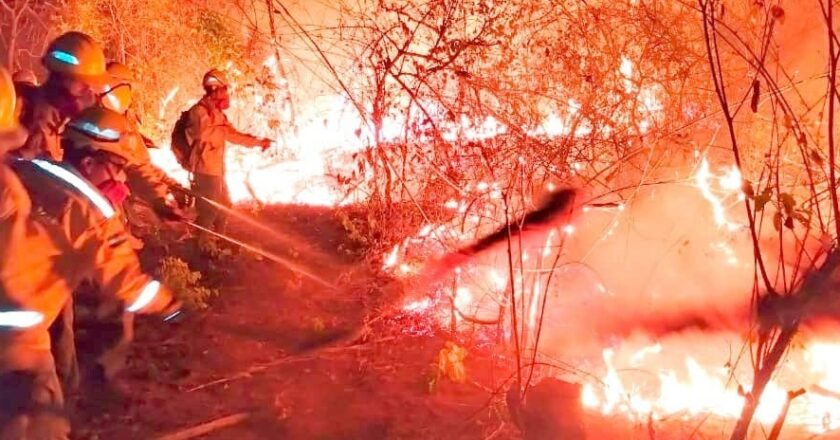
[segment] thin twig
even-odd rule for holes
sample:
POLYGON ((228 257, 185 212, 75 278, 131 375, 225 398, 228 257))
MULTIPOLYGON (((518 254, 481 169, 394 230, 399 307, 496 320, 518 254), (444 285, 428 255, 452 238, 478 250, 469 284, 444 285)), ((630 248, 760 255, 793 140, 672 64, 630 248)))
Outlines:
POLYGON ((768 436, 768 440, 778 440, 780 434, 791 404, 794 399, 806 393, 805 389, 801 389, 794 391, 789 391, 787 394, 785 403, 773 426, 770 435, 768 436))
POLYGON ((187 440, 202 436, 218 430, 236 425, 245 421, 250 417, 250 413, 240 413, 223 417, 172 433, 157 437, 156 440, 187 440))
MULTIPOLYGON (((311 353, 303 355, 295 355, 286 357, 273 361, 252 366, 245 370, 238 373, 190 388, 185 392, 190 393, 211 387, 228 383, 241 379, 250 378, 254 373, 259 373, 271 368, 294 363, 308 361, 321 357, 311 353)), ((394 337, 388 337, 382 339, 364 344, 360 344, 340 347, 334 347, 322 348, 315 350, 323 353, 335 353, 344 351, 370 349, 375 344, 389 341, 394 339, 394 337)))

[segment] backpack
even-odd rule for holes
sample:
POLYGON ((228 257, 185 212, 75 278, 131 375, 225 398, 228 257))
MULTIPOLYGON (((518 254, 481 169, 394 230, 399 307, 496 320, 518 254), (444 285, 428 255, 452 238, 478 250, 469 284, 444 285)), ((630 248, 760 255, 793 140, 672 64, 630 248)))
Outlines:
POLYGON ((189 122, 189 114, 190 110, 182 112, 175 124, 171 133, 171 148, 179 164, 185 169, 189 171, 191 170, 190 159, 192 152, 192 146, 188 140, 186 132, 187 126, 189 122))

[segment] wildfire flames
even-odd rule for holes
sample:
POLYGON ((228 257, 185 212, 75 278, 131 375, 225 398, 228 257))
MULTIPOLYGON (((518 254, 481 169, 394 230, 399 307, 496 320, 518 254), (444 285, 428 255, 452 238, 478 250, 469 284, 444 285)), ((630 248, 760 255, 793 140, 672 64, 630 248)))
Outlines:
MULTIPOLYGON (((588 409, 606 415, 621 415, 632 421, 694 418, 712 415, 729 422, 739 417, 749 376, 749 354, 739 333, 727 332, 686 335, 646 336, 643 330, 618 335, 597 335, 599 346, 594 356, 578 356, 582 368, 603 371, 597 380, 584 380, 582 403, 588 409), (721 359, 720 349, 729 346, 731 353, 721 359), (714 346, 715 350, 705 354, 703 346, 714 346)), ((621 223, 626 221, 632 207, 617 203, 606 206, 585 206, 575 222, 555 226, 545 237, 539 249, 521 249, 521 262, 509 273, 507 257, 500 253, 484 256, 479 262, 460 268, 432 295, 413 296, 403 307, 407 313, 433 314, 446 326, 454 319, 459 325, 501 319, 512 284, 518 302, 525 307, 524 345, 532 348, 545 299, 549 309, 598 312, 598 304, 614 297, 622 287, 605 283, 602 272, 583 262, 565 261, 555 268, 550 265, 565 244, 572 245, 594 216, 602 220, 596 242, 621 241, 621 223), (532 273, 556 271, 559 280, 547 287, 546 278, 532 273)), ((277 147, 267 152, 237 147, 228 150, 227 178, 234 202, 299 203, 328 206, 355 201, 344 197, 328 176, 350 162, 347 158, 366 144, 356 131, 364 125, 345 100, 335 95, 310 106, 309 112, 298 116, 297 130, 290 132, 280 129, 288 120, 282 106, 267 89, 256 86, 235 91, 231 120, 241 130, 277 139, 277 147), (253 107, 262 108, 255 118, 253 107)), ((792 401, 786 422, 813 433, 826 433, 840 427, 840 344, 812 341, 792 351, 778 375, 764 393, 756 416, 761 423, 772 424, 785 407, 789 390, 804 388, 807 394, 792 401)), ((695 194, 705 202, 706 215, 714 225, 713 239, 703 245, 704 252, 740 276, 752 270, 751 253, 736 244, 745 227, 729 209, 744 202, 740 170, 733 166, 717 170, 700 154, 690 183, 695 194)), ((453 213, 466 216, 455 224, 429 224, 385 254, 382 268, 397 277, 409 279, 422 271, 424 261, 488 232, 479 215, 466 215, 465 201, 452 199, 443 205, 453 213)), ((560 352, 576 343, 575 332, 587 328, 583 325, 570 330, 556 322, 562 319, 557 316, 546 324, 551 334, 573 333, 560 343, 547 337, 539 349, 560 352)), ((154 162, 178 180, 187 180, 167 148, 152 152, 154 162)), ((547 136, 570 135, 563 119, 551 114, 534 133, 547 136)), ((484 192, 493 201, 501 199, 497 183, 483 182, 465 191, 484 192)), ((283 80, 277 75, 276 60, 270 59, 264 64, 275 86, 283 80)), ((476 140, 504 130, 487 128, 488 123, 474 127, 476 140)), ((161 115, 176 99, 179 91, 175 88, 162 104, 161 115)), ((653 113, 659 104, 650 95, 643 105, 653 113)), ((631 76, 632 64, 622 63, 621 71, 631 76)))
MULTIPOLYGON (((741 335, 730 332, 709 332, 696 334, 665 335, 659 343, 638 335, 615 341, 600 352, 599 360, 581 359, 590 372, 597 363, 603 372, 598 380, 585 381, 582 396, 583 406, 606 416, 621 415, 637 423, 675 419, 687 421, 717 417, 720 423, 733 422, 740 416, 745 394, 749 390, 750 360, 741 335), (721 358, 720 347, 728 347, 735 352, 721 358), (710 347, 708 354, 697 347, 710 347)), ((789 390, 804 388, 807 393, 793 400, 789 407, 786 421, 811 433, 823 434, 840 428, 840 373, 835 367, 840 361, 840 344, 814 340, 792 351, 776 379, 767 386, 756 414, 758 422, 773 425, 786 405, 789 390)), ((702 157, 694 174, 693 185, 711 209, 711 215, 721 238, 709 244, 710 252, 719 260, 740 270, 747 267, 733 243, 732 235, 746 228, 728 215, 729 208, 743 202, 741 175, 735 166, 714 174, 708 161, 702 157)), ((452 286, 441 288, 459 312, 472 311, 486 318, 503 302, 510 287, 506 276, 500 275, 503 262, 458 268, 452 286), (493 301, 487 301, 485 292, 492 292, 493 301)), ((429 237, 446 237, 448 241, 469 240, 451 225, 427 225, 415 236, 394 247, 384 260, 383 267, 398 276, 408 277, 420 270, 424 253, 412 247, 422 247, 425 252, 441 252, 440 242, 429 237)), ((539 304, 545 292, 538 279, 529 286, 523 282, 525 269, 514 274, 516 286, 525 286, 516 298, 527 305, 527 331, 532 331, 538 326, 539 304)), ((560 290, 585 289, 589 296, 608 296, 609 292, 597 274, 588 269, 573 271, 560 290)), ((570 224, 553 229, 545 239, 544 248, 535 252, 523 251, 523 259, 553 259, 559 240, 575 240, 576 225, 570 224)), ((409 301, 403 309, 412 313, 434 310, 434 301, 426 299, 409 301)), ((614 235, 624 204, 606 208, 615 216, 602 236, 605 241, 614 235)), ((449 325, 450 315, 446 306, 436 312, 443 325, 449 325)), ((584 214, 605 208, 583 207, 584 214)), ((454 201, 448 207, 456 211, 460 205, 454 201)), ((455 319, 463 325, 467 324, 457 313, 455 319)))
MULTIPOLYGON (((585 384, 582 398, 584 406, 606 415, 623 414, 635 421, 661 420, 675 417, 693 421, 697 416, 712 415, 731 420, 739 418, 744 401, 743 393, 750 389, 737 379, 748 377, 745 371, 735 371, 722 362, 716 367, 704 365, 702 359, 686 355, 680 368, 661 368, 667 355, 662 345, 656 344, 638 349, 622 359, 624 369, 616 369, 617 355, 613 349, 604 349, 603 358, 607 371, 600 384, 585 384), (639 371, 650 374, 653 378, 639 379, 639 371)), ((791 404, 786 423, 803 427, 810 432, 822 434, 840 428, 840 401, 837 393, 840 376, 834 367, 840 359, 840 344, 814 342, 792 355, 779 375, 779 379, 769 384, 762 397, 755 417, 763 424, 773 424, 781 413, 788 398, 788 388, 783 388, 782 383, 804 388, 807 392, 804 396, 796 398, 791 404)))
MULTIPOLYGON (((364 144, 355 131, 364 124, 345 99, 337 95, 323 97, 304 108, 305 112, 296 116, 295 130, 290 130, 291 116, 288 107, 279 91, 285 87, 285 81, 280 74, 276 58, 270 57, 264 61, 264 84, 237 84, 239 72, 229 66, 233 99, 228 114, 234 126, 239 130, 275 140, 274 146, 265 152, 252 148, 230 145, 226 153, 226 178, 233 203, 256 202, 265 204, 278 203, 293 203, 324 206, 330 206, 357 201, 352 196, 347 199, 336 186, 333 175, 346 170, 352 153, 361 150, 364 144)), ((153 163, 184 185, 189 183, 187 173, 180 167, 170 149, 166 138, 159 143, 162 148, 150 150, 153 163)), ((198 100, 176 101, 181 88, 172 89, 161 103, 159 113, 162 121, 167 114, 171 120, 198 100), (172 102, 182 102, 179 107, 172 102)), ((170 121, 162 127, 170 127, 174 124, 170 121)))

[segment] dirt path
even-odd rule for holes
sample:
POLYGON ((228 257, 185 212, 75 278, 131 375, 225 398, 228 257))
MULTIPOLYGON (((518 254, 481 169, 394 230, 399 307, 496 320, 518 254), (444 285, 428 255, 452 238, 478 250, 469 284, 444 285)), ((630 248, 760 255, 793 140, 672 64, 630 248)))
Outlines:
MULTIPOLYGON (((487 404, 489 395, 480 382, 488 388, 499 381, 490 361, 478 353, 472 354, 467 365, 474 384, 458 385, 442 382, 432 394, 428 389, 429 368, 447 339, 405 316, 379 320, 365 340, 359 340, 362 321, 387 309, 399 293, 396 287, 374 277, 350 256, 336 251, 344 240, 344 233, 329 211, 305 208, 279 208, 264 212, 261 218, 277 230, 303 234, 312 247, 289 251, 291 246, 273 241, 265 233, 240 223, 232 229, 235 235, 301 261, 341 287, 336 291, 297 277, 276 264, 243 256, 226 260, 220 296, 205 313, 193 314, 177 324, 163 325, 147 320, 138 326, 138 340, 133 349, 128 370, 123 374, 124 396, 117 398, 91 384, 76 404, 75 437, 87 439, 141 439, 152 438, 229 415, 245 413, 250 417, 244 422, 203 437, 218 439, 485 439, 500 428, 500 419, 487 404)), ((492 438, 513 438, 516 434, 505 428, 492 438)))

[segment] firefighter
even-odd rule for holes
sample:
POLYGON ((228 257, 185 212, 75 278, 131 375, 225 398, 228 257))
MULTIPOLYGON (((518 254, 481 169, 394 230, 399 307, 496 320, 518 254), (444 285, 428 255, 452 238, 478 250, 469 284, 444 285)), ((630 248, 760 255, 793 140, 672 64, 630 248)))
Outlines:
POLYGON ((44 84, 37 89, 25 107, 20 119, 30 136, 22 147, 15 154, 25 158, 43 157, 61 161, 60 136, 66 122, 84 109, 96 103, 96 95, 100 93, 107 83, 106 64, 103 49, 87 35, 79 32, 67 32, 51 42, 42 58, 42 63, 48 72, 48 77, 44 84))
POLYGON ((196 224, 208 228, 213 228, 220 232, 224 232, 226 221, 225 215, 200 198, 205 197, 226 206, 231 206, 228 188, 224 178, 225 172, 224 160, 226 142, 252 147, 261 147, 264 151, 270 147, 271 140, 257 137, 237 131, 229 121, 224 112, 230 105, 230 97, 228 93, 228 82, 223 72, 213 68, 203 76, 203 86, 205 93, 201 100, 188 110, 188 118, 185 130, 186 139, 190 147, 188 162, 188 169, 192 174, 192 190, 199 197, 196 202, 197 214, 196 224))
MULTIPOLYGON (((70 249, 55 242, 43 227, 30 219, 31 204, 27 193, 14 173, 4 162, 0 162, 0 230, 3 238, 0 242, 0 397, 0 439, 67 439, 70 425, 63 416, 63 397, 50 352, 47 328, 49 322, 58 312, 54 303, 61 301, 61 296, 68 288, 65 280, 58 276, 57 264, 61 255, 70 249)), ((16 97, 12 81, 5 70, 0 66, 0 155, 19 147, 27 138, 17 126, 15 115, 16 97)))
MULTIPOLYGON (((158 299, 154 295, 160 284, 143 274, 129 235, 116 207, 120 205, 129 194, 124 171, 130 160, 124 155, 123 136, 129 129, 123 116, 101 107, 91 107, 69 122, 62 137, 63 163, 40 159, 14 161, 13 166, 30 195, 37 214, 35 218, 48 225, 55 225, 89 269, 70 284, 75 289, 83 279, 93 281, 107 297, 132 300, 126 311, 133 313, 141 309, 131 296, 139 291, 147 292, 158 303, 173 301, 167 290, 158 299)), ((73 327, 73 300, 68 296, 61 313, 50 330, 53 338, 53 352, 58 372, 66 391, 74 390, 79 382, 73 327)))
POLYGON ((185 191, 175 182, 166 176, 163 171, 153 165, 148 150, 152 146, 152 142, 139 131, 140 120, 132 110, 134 87, 134 77, 130 69, 121 63, 113 62, 106 65, 110 78, 106 91, 99 98, 101 106, 121 114, 125 117, 128 124, 128 129, 123 144, 126 148, 125 156, 129 158, 129 164, 125 170, 128 185, 131 189, 132 194, 151 206, 162 219, 174 221, 182 220, 184 216, 178 208, 167 202, 167 196, 171 193, 177 193, 177 199, 183 199, 182 195, 185 191))
MULTIPOLYGON (((0 429, 1 439, 68 439, 69 423, 63 413, 63 393, 56 374, 48 329, 64 307, 81 278, 88 276, 98 280, 106 292, 124 299, 132 312, 175 312, 178 308, 169 291, 140 272, 136 258, 119 245, 119 230, 108 233, 110 211, 107 202, 90 183, 68 169, 44 160, 29 162, 18 160, 11 162, 33 173, 50 174, 41 191, 54 205, 63 200, 67 211, 60 217, 61 222, 37 221, 41 215, 34 212, 30 196, 16 173, 6 163, 0 163, 0 300, 0 429), (72 244, 67 237, 75 237, 72 244)), ((0 68, 0 151, 12 150, 26 139, 15 130, 14 108, 15 96, 11 78, 0 68)))
POLYGON ((4 68, 0 65, 0 157, 10 150, 18 147, 26 140, 26 132, 19 126, 18 121, 17 103, 18 101, 16 93, 17 86, 4 68))

